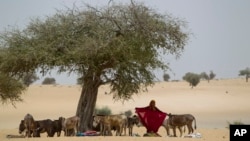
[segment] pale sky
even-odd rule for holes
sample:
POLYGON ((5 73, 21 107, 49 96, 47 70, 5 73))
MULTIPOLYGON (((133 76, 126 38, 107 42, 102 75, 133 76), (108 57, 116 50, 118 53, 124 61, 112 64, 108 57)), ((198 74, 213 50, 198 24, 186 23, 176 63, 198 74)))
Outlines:
MULTIPOLYGON (((193 33, 181 57, 177 61, 171 57, 164 57, 165 61, 170 63, 171 72, 166 72, 170 74, 171 80, 176 79, 181 80, 185 73, 190 72, 198 73, 205 72, 209 73, 211 69, 216 74, 216 78, 234 78, 238 77, 239 71, 250 66, 250 0, 184 0, 137 0, 142 1, 148 6, 155 9, 161 13, 170 13, 175 17, 183 19, 188 22, 188 28, 193 33)), ((0 0, 0 32, 10 29, 13 27, 24 28, 29 23, 31 18, 42 17, 55 14, 56 9, 65 9, 65 7, 72 7, 74 3, 77 6, 83 6, 83 3, 87 3, 93 6, 99 7, 103 5, 107 5, 109 0, 0 0)), ((73 75, 69 77, 65 74, 58 76, 53 72, 50 77, 55 77, 57 84, 75 84, 77 76, 73 75)), ((156 71, 156 74, 159 80, 162 80, 163 73, 160 71, 156 71)), ((131 0, 115 0, 113 1, 128 2, 131 0)), ((44 78, 41 77, 36 83, 40 83, 44 78)))

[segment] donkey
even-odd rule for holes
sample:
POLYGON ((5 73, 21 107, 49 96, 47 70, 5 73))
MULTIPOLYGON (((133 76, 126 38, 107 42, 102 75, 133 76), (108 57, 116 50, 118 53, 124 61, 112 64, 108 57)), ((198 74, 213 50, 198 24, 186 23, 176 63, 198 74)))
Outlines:
POLYGON ((168 126, 165 127, 167 131, 168 136, 169 134, 169 128, 172 127, 173 129, 174 135, 176 138, 176 127, 180 130, 181 134, 182 137, 182 132, 181 127, 184 126, 184 129, 186 125, 188 129, 188 134, 193 133, 196 128, 196 120, 194 116, 190 114, 173 115, 170 113, 168 114, 169 118, 166 120, 168 120, 166 125, 168 126), (194 122, 194 129, 192 126, 193 120, 194 122))

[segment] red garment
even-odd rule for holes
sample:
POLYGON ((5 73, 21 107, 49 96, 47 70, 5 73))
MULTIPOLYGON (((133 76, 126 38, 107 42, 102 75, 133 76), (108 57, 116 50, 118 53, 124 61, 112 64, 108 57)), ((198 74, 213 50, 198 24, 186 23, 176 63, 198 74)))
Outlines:
POLYGON ((150 108, 148 105, 147 107, 139 108, 135 108, 136 112, 137 113, 139 118, 142 123, 146 128, 148 133, 151 132, 157 133, 164 120, 167 115, 168 114, 161 111, 157 108, 154 110, 150 109, 150 108))

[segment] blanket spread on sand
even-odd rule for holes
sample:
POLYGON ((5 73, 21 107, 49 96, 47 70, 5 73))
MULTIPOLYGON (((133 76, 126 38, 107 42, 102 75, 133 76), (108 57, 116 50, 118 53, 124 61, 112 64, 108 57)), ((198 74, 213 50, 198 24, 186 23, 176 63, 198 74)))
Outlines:
POLYGON ((135 108, 136 112, 137 113, 140 120, 145 127, 146 127, 147 131, 148 132, 152 132, 157 133, 159 128, 162 124, 164 120, 167 115, 167 114, 157 109, 158 110, 151 110, 147 108, 149 107, 145 107, 143 108, 135 108))

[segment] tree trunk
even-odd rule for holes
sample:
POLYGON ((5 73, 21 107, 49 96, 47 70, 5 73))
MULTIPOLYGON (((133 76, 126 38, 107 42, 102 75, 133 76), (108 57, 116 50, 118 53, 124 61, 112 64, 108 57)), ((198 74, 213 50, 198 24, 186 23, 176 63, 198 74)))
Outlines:
POLYGON ((78 104, 76 115, 80 117, 80 122, 79 131, 82 132, 92 129, 92 122, 94 109, 95 109, 98 92, 98 89, 100 85, 99 77, 98 79, 91 79, 91 78, 85 81, 84 81, 80 98, 78 104))

